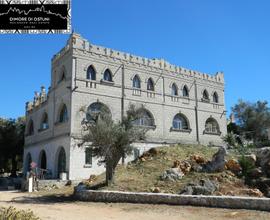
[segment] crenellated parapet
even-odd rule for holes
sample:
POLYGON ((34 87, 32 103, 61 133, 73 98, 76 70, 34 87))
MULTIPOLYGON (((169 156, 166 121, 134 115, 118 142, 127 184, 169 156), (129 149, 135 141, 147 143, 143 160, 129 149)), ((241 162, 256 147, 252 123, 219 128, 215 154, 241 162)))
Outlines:
POLYGON ((41 91, 39 92, 35 92, 34 95, 33 101, 26 102, 26 113, 28 113, 32 111, 36 108, 37 108, 41 105, 47 101, 48 96, 46 92, 46 90, 44 86, 41 86, 41 91))
POLYGON ((224 83, 224 76, 223 72, 218 72, 213 75, 197 71, 191 70, 178 66, 171 64, 167 61, 163 59, 159 59, 155 58, 152 59, 138 56, 123 52, 104 47, 91 44, 89 41, 83 38, 78 33, 72 33, 69 38, 65 47, 58 53, 53 57, 52 61, 55 62, 67 52, 70 48, 77 50, 83 51, 84 53, 88 53, 97 55, 101 57, 105 57, 124 62, 127 64, 131 63, 136 64, 140 66, 144 66, 146 68, 161 70, 164 70, 164 72, 170 72, 180 74, 199 79, 207 80, 213 82, 224 83))

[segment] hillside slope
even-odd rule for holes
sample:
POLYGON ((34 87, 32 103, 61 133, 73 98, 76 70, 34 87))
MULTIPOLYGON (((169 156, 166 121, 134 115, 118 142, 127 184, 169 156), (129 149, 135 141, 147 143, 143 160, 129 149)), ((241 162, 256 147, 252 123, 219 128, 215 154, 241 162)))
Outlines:
MULTIPOLYGON (((185 175, 182 179, 175 181, 160 180, 161 175, 166 170, 172 167, 175 161, 181 161, 186 160, 195 155, 203 157, 206 161, 211 160, 212 156, 219 149, 210 147, 194 145, 176 145, 174 146, 157 148, 156 154, 148 157, 143 157, 126 165, 119 165, 116 170, 115 175, 115 184, 109 187, 104 187, 100 186, 105 178, 105 174, 90 178, 86 183, 89 188, 97 189, 96 185, 99 185, 98 189, 115 190, 122 191, 151 192, 155 191, 167 193, 178 193, 183 190, 187 184, 197 182, 203 179, 208 179, 218 184, 220 188, 213 194, 218 195, 234 195, 255 196, 259 196, 253 189, 249 189, 244 183, 244 180, 236 176, 231 172, 226 170, 222 172, 214 173, 206 173, 191 171, 185 175)), ((236 158, 236 154, 233 152, 229 152, 226 159, 236 158)))

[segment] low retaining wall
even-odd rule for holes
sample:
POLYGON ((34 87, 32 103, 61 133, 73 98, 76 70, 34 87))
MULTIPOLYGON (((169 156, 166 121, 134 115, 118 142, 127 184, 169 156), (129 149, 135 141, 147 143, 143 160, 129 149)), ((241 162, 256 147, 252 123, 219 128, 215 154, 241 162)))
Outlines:
POLYGON ((266 211, 270 211, 270 198, 241 197, 223 196, 214 196, 192 195, 182 195, 159 193, 139 193, 129 192, 107 191, 81 190, 75 188, 74 195, 77 199, 84 201, 102 202, 135 203, 159 204, 180 205, 202 206, 209 207, 227 208, 234 209, 249 209, 266 211))
POLYGON ((80 183, 78 182, 82 182, 77 180, 72 181, 66 180, 62 180, 50 179, 48 180, 39 180, 38 183, 38 189, 41 190, 48 190, 56 188, 62 188, 67 185, 68 181, 71 185, 76 185, 80 183))

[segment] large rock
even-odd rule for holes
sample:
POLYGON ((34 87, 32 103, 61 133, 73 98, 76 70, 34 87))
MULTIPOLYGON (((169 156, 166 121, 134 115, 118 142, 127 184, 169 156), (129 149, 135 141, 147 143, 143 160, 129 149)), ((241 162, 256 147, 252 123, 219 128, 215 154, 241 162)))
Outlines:
POLYGON ((171 168, 167 170, 160 176, 161 181, 162 180, 164 180, 175 181, 181 179, 184 175, 184 174, 181 170, 180 168, 171 168))
POLYGON ((263 193, 258 189, 241 189, 239 193, 254 197, 263 197, 263 193))
POLYGON ((211 195, 218 189, 218 185, 208 179, 204 180, 203 178, 202 180, 200 180, 198 184, 191 183, 185 186, 184 188, 180 193, 180 194, 187 195, 211 195))
POLYGON ((263 176, 263 172, 262 172, 261 168, 255 168, 251 169, 248 173, 248 177, 254 179, 255 179, 259 178, 263 176))
POLYGON ((191 164, 187 161, 182 161, 179 166, 179 167, 181 170, 185 175, 189 173, 191 169, 191 164))
POLYGON ((194 161, 199 164, 203 164, 207 162, 206 161, 205 158, 199 155, 195 154, 196 155, 191 155, 190 158, 193 162, 194 161))
POLYGON ((256 155, 254 154, 248 154, 250 155, 246 155, 244 156, 247 163, 254 167, 255 167, 255 166, 257 159, 256 155))
POLYGON ((221 172, 225 170, 225 165, 226 161, 225 159, 226 153, 227 153, 225 148, 224 147, 220 147, 217 153, 214 154, 211 161, 208 162, 202 166, 202 171, 205 172, 221 172))
POLYGON ((159 187, 151 187, 150 191, 151 189, 151 192, 156 193, 160 193, 161 191, 159 187))
POLYGON ((228 160, 225 164, 226 168, 226 169, 237 175, 239 175, 241 173, 242 169, 242 168, 237 160, 233 159, 228 160))
POLYGON ((188 163, 190 162, 186 160, 179 162, 181 161, 177 160, 175 161, 174 161, 172 169, 173 168, 179 168, 185 175, 191 171, 191 167, 192 168, 190 163, 188 163))
POLYGON ((270 178, 260 177, 262 178, 254 179, 246 179, 246 183, 252 187, 259 189, 262 193, 263 192, 266 197, 270 197, 270 178))
POLYGON ((73 189, 77 192, 82 192, 86 190, 87 190, 87 186, 83 183, 82 182, 80 183, 73 189))
POLYGON ((257 160, 256 164, 261 167, 263 172, 269 177, 270 177, 270 147, 267 147, 259 149, 257 151, 257 160))

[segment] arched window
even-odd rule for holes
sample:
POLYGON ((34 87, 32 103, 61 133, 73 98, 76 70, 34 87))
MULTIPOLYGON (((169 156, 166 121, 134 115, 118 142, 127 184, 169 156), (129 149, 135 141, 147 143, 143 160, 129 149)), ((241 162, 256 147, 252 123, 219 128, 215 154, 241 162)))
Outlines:
POLYGON ((213 101, 214 103, 218 103, 219 101, 218 95, 217 92, 214 92, 213 97, 213 101))
POLYGON ((150 127, 148 126, 152 127, 155 126, 154 119, 152 115, 149 111, 145 109, 141 109, 139 112, 139 114, 138 118, 134 121, 134 125, 137 126, 141 126, 150 127))
POLYGON ((89 121, 93 120, 93 116, 94 117, 100 113, 101 112, 106 115, 110 117, 111 117, 111 113, 109 108, 104 104, 99 102, 94 102, 96 103, 93 103, 88 107, 86 117, 88 121, 89 121))
POLYGON ((32 119, 31 119, 28 124, 28 132, 27 133, 29 136, 34 134, 34 124, 32 119))
POLYGON ((206 133, 215 134, 220 134, 219 126, 217 122, 214 118, 209 118, 206 120, 205 127, 205 131, 206 133))
POLYGON ((87 72, 87 79, 92 80, 96 80, 96 72, 92 65, 88 67, 87 72))
POLYGON ((178 96, 178 89, 175 83, 172 84, 171 95, 174 96, 178 96))
POLYGON ((183 96, 185 97, 189 97, 189 91, 187 86, 185 85, 183 88, 183 96))
POLYGON ((209 100, 209 95, 206 89, 203 91, 203 99, 205 100, 209 100))
POLYGON ((141 82, 139 77, 137 76, 139 75, 135 75, 133 79, 133 88, 135 88, 140 89, 141 87, 141 82))
POLYGON ((178 114, 176 115, 175 115, 173 119, 173 123, 172 125, 173 129, 178 130, 188 130, 189 128, 188 122, 187 118, 183 115, 182 114, 178 114))
POLYGON ((42 130, 48 129, 49 127, 48 121, 48 117, 47 113, 44 113, 42 117, 40 128, 42 130))
POLYGON ((108 69, 106 69, 104 73, 104 78, 102 78, 106 81, 108 81, 112 82, 112 74, 110 70, 108 69))
POLYGON ((59 122, 61 123, 69 121, 68 120, 68 113, 66 105, 64 104, 61 109, 60 111, 59 118, 59 122))
POLYGON ((152 91, 154 91, 154 83, 152 79, 150 77, 147 82, 147 90, 152 91))

